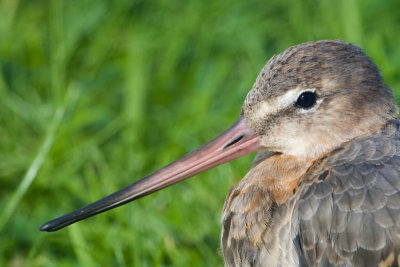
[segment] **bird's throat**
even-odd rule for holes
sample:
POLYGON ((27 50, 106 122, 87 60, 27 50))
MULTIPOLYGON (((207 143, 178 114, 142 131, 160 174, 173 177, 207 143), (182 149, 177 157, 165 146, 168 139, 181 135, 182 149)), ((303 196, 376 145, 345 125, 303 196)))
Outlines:
POLYGON ((253 167, 245 178, 246 182, 255 182, 263 185, 269 193, 276 204, 284 203, 286 201, 291 197, 296 194, 303 181, 305 174, 313 164, 314 160, 289 155, 277 154, 270 157, 253 167))
MULTIPOLYGON (((221 245, 223 249, 225 259, 229 258, 232 251, 236 251, 236 244, 245 244, 258 252, 260 247, 267 247, 269 252, 269 257, 273 258, 280 253, 275 249, 281 247, 281 232, 284 232, 290 236, 291 232, 281 230, 284 229, 289 229, 295 202, 293 196, 296 195, 303 183, 306 171, 314 166, 313 161, 304 159, 294 156, 290 156, 279 154, 271 155, 265 154, 265 159, 262 159, 263 154, 259 154, 262 156, 256 159, 257 163, 239 183, 231 189, 226 199, 222 218, 223 228, 221 239, 221 245)), ((293 243, 288 236, 290 243, 285 245, 291 246, 293 243)))

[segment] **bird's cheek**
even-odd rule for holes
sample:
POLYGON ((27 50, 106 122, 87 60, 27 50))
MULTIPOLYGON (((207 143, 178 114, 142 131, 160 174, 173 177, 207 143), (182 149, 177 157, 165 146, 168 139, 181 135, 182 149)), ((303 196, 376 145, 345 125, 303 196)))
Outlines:
POLYGON ((272 151, 277 152, 282 152, 283 148, 282 146, 282 142, 277 138, 270 136, 272 135, 266 134, 264 135, 263 135, 260 141, 261 146, 265 149, 264 150, 272 151))

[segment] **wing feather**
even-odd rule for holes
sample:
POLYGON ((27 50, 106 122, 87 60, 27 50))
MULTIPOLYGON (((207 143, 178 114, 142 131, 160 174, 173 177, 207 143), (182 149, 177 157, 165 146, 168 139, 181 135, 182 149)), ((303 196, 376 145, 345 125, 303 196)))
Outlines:
POLYGON ((374 135, 357 139, 350 142, 328 155, 325 165, 319 171, 306 179, 314 182, 305 185, 298 202, 299 226, 299 238, 305 259, 310 266, 376 266, 380 264, 384 266, 396 266, 400 248, 400 142, 399 121, 392 121, 374 135), (324 176, 322 180, 318 178, 324 176))

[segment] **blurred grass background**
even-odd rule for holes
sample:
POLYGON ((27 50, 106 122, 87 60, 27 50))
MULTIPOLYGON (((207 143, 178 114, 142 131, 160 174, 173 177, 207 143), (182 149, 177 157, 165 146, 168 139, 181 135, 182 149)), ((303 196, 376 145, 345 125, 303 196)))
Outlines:
POLYGON ((54 233, 42 233, 37 230, 42 223, 100 198, 126 185, 190 151, 214 137, 237 119, 244 98, 262 67, 271 56, 295 44, 318 39, 341 39, 361 45, 380 67, 387 83, 400 97, 400 2, 396 0, 307 0, 241 1, 167 0, 149 1, 121 0, 117 1, 83 0, 0 0, 0 266, 222 266, 219 250, 220 215, 226 193, 247 171, 253 156, 243 158, 130 204, 54 233))

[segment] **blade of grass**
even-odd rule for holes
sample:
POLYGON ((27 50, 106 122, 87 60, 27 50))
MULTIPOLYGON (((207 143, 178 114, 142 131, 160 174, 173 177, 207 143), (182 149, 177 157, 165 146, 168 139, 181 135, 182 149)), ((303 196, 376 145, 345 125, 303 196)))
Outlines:
POLYGON ((86 242, 82 233, 79 225, 77 224, 73 224, 75 225, 72 225, 68 228, 70 237, 71 237, 73 248, 76 255, 81 266, 92 267, 90 266, 95 266, 95 262, 93 261, 91 256, 86 242))
POLYGON ((21 200, 37 175, 37 173, 41 166, 49 151, 52 146, 54 139, 55 134, 58 127, 61 121, 65 110, 64 106, 60 106, 62 107, 58 107, 50 124, 47 132, 43 142, 34 158, 24 176, 24 177, 19 185, 12 195, 10 199, 6 204, 0 216, 0 231, 2 231, 4 227, 16 209, 21 200))
POLYGON ((341 2, 342 12, 342 20, 344 32, 345 40, 361 45, 363 44, 363 40, 362 23, 361 16, 359 11, 360 5, 359 1, 355 0, 345 0, 341 2))
POLYGON ((38 252, 39 252, 45 237, 45 235, 41 235, 37 238, 36 238, 31 247, 26 257, 22 266, 25 267, 35 266, 34 264, 35 256, 37 256, 38 252))

